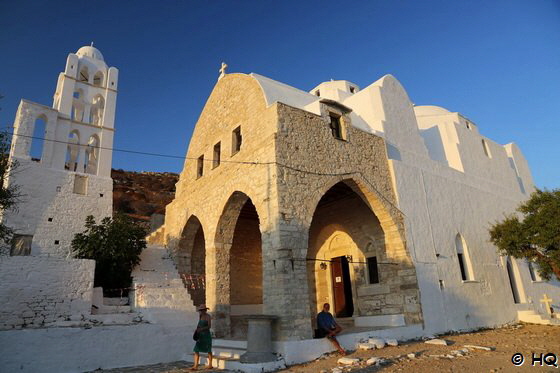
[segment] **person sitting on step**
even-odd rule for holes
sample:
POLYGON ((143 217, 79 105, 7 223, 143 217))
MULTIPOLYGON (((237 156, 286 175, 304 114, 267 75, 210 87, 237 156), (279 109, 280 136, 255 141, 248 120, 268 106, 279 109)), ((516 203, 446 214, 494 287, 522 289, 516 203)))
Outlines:
POLYGON ((346 355, 346 351, 342 348, 336 338, 336 335, 340 333, 342 329, 336 322, 334 318, 330 312, 330 303, 325 303, 321 312, 318 313, 317 318, 317 337, 321 338, 325 337, 328 338, 342 355, 346 355))

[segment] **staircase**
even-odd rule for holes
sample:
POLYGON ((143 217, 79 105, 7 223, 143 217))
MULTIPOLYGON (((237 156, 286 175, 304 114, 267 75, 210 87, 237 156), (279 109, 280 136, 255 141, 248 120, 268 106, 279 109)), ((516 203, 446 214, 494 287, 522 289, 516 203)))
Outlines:
POLYGON ((153 245, 149 245, 141 254, 141 262, 134 270, 132 274, 134 291, 131 297, 131 305, 134 310, 142 312, 144 319, 150 322, 168 325, 189 326, 193 330, 198 321, 198 315, 191 299, 176 269, 173 261, 165 248, 153 245))
MULTIPOLYGON (((153 324, 159 324, 169 335, 173 334, 177 339, 181 341, 182 359, 193 363, 194 357, 191 351, 194 344, 192 336, 198 322, 198 316, 192 300, 179 275, 174 263, 167 250, 160 246, 150 244, 141 254, 141 262, 132 273, 134 290, 131 294, 131 309, 142 314, 143 320, 153 324), (189 351, 186 355, 183 351, 189 351)), ((238 358, 246 352, 247 341, 215 339, 213 343, 213 367, 218 369, 237 370, 249 373, 259 373, 272 371, 286 367, 283 360, 255 364, 241 363, 238 358)), ((207 365, 207 357, 201 353, 200 365, 207 365)))
POLYGON ((545 316, 538 313, 533 310, 519 310, 518 313, 518 320, 522 322, 545 325, 560 325, 560 319, 556 318, 552 318, 547 315, 545 316))

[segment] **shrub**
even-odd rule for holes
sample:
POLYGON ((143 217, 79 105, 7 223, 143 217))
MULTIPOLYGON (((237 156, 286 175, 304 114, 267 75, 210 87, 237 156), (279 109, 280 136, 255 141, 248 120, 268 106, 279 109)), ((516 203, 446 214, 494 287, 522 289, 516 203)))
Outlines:
POLYGON ((121 289, 130 287, 132 269, 139 263, 142 250, 146 247, 145 237, 147 233, 145 229, 139 226, 124 214, 117 214, 112 218, 106 217, 97 225, 92 215, 86 217, 85 231, 75 235, 71 245, 75 258, 92 259, 96 261, 94 286, 103 286, 105 294, 110 294, 110 289, 121 289))

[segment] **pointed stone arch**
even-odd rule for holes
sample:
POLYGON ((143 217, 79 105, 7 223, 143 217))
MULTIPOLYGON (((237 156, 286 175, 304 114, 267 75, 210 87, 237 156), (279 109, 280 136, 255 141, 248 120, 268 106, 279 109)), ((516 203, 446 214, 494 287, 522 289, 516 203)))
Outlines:
POLYGON ((403 322, 417 322, 421 320, 418 286, 414 267, 406 249, 402 224, 402 216, 396 207, 387 200, 382 200, 378 192, 370 189, 365 181, 358 177, 334 179, 310 198, 309 205, 314 205, 313 215, 309 224, 309 240, 307 256, 307 266, 310 310, 315 316, 324 302, 331 303, 331 308, 338 317, 349 317, 373 320, 376 316, 395 315, 402 318, 403 322))
POLYGON ((254 314, 262 313, 263 294, 262 249, 261 219, 253 200, 245 193, 236 190, 228 199, 218 220, 214 239, 215 251, 215 268, 212 279, 215 284, 214 294, 207 294, 208 303, 213 305, 219 315, 216 319, 215 328, 217 335, 228 336, 235 336, 244 326, 237 325, 243 321, 238 318, 244 314, 254 314))
POLYGON ((177 248, 173 251, 174 258, 179 274, 183 281, 191 297, 195 306, 206 303, 206 298, 205 292, 206 286, 206 268, 205 264, 206 256, 206 246, 204 230, 201 222, 197 216, 192 215, 188 218, 184 227, 177 248))
MULTIPOLYGON (((404 216, 394 204, 391 200, 392 198, 386 197, 370 186, 368 182, 358 174, 343 177, 337 176, 322 185, 324 186, 314 191, 307 199, 305 220, 308 226, 310 226, 317 207, 320 201, 327 192, 336 184, 343 183, 349 187, 370 209, 374 213, 380 224, 383 230, 385 243, 391 245, 390 250, 386 253, 390 257, 411 264, 413 264, 406 249, 404 226, 404 216)), ((386 195, 392 193, 391 191, 385 191, 386 195)))

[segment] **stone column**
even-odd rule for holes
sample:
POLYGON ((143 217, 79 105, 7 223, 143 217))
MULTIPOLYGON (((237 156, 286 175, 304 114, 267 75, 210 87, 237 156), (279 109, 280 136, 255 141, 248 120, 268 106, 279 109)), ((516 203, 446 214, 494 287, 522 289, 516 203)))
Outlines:
POLYGON ((273 246, 271 250, 263 251, 264 270, 263 275, 264 314, 280 316, 273 329, 274 340, 295 340, 312 338, 311 317, 309 307, 306 258, 307 250, 307 227, 291 225, 281 221, 277 230, 272 234, 273 246))
POLYGON ((269 315, 246 315, 248 322, 247 351, 240 358, 241 363, 262 363, 277 360, 277 356, 273 354, 272 339, 272 322, 278 317, 269 315))
POLYGON ((218 244, 211 240, 206 250, 206 259, 205 263, 206 277, 206 303, 212 313, 213 319, 213 329, 217 337, 221 338, 229 336, 230 332, 230 300, 229 277, 229 261, 230 245, 218 244))

